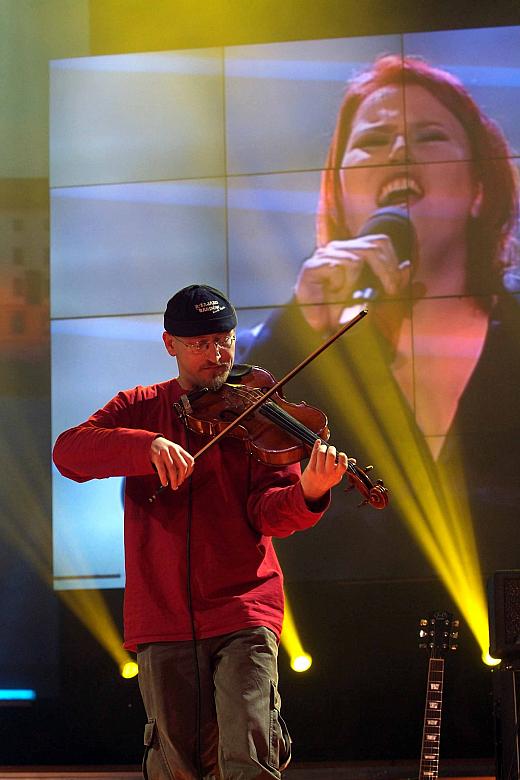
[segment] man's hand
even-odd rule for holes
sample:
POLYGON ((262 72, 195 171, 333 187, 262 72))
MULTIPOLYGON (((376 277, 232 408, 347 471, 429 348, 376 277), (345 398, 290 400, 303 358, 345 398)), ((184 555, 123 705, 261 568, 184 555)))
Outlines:
POLYGON ((340 482, 348 466, 348 459, 346 454, 342 452, 337 453, 335 447, 323 444, 318 439, 313 447, 309 461, 301 476, 301 484, 305 498, 309 502, 317 501, 331 488, 340 482))
POLYGON ((195 462, 193 456, 179 445, 161 436, 153 440, 150 449, 150 459, 156 468, 161 484, 165 487, 169 484, 174 491, 190 476, 193 470, 195 462))

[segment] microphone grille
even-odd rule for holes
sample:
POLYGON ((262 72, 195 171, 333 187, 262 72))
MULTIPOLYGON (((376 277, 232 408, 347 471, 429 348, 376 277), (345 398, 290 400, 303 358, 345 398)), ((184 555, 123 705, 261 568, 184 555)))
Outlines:
POLYGON ((360 231, 359 236, 363 236, 373 234, 381 234, 386 235, 391 239, 397 256, 400 262, 412 259, 416 237, 414 227, 405 209, 397 206, 388 206, 376 210, 367 220, 360 231))

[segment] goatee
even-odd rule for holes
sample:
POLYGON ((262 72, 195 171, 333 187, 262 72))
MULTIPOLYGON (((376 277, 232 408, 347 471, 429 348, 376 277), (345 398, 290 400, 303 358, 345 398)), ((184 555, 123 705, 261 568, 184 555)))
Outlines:
POLYGON ((220 390, 224 383, 226 382, 230 372, 230 367, 225 366, 220 374, 212 378, 208 381, 206 386, 209 390, 216 391, 220 390))

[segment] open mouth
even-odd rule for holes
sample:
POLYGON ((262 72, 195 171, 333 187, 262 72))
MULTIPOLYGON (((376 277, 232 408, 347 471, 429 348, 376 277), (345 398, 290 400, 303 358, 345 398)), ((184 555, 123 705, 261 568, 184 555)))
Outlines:
POLYGON ((408 176, 398 176, 384 183, 377 197, 377 205, 380 207, 388 206, 405 205, 415 202, 423 197, 423 191, 418 182, 414 179, 408 176))

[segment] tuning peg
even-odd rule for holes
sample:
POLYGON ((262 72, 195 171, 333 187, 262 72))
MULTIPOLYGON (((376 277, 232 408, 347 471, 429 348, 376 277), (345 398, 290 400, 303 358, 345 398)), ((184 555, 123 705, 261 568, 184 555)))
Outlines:
POLYGON ((459 632, 457 631, 454 631, 450 632, 450 638, 454 639, 458 639, 459 635, 459 632))
POLYGON ((373 465, 368 465, 364 467, 364 471, 367 472, 373 470, 373 465))
POLYGON ((428 621, 425 619, 421 619, 419 623, 420 626, 424 626, 428 625, 428 621))

